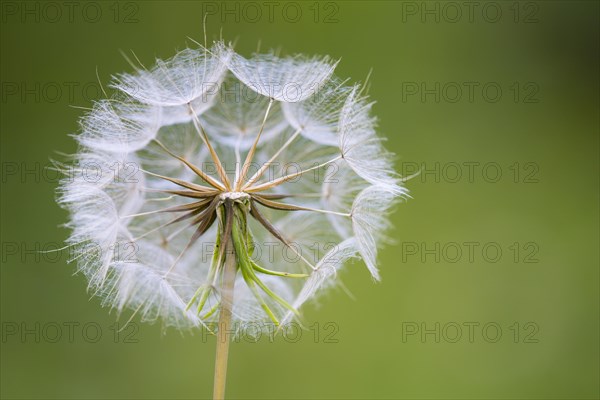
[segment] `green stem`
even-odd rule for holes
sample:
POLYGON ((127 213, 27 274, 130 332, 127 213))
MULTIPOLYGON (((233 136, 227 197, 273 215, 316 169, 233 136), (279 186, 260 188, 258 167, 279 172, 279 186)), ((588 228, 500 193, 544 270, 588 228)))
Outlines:
POLYGON ((228 335, 231 330, 233 295, 236 271, 236 256, 230 239, 228 240, 225 251, 226 256, 224 264, 224 269, 221 290, 221 304, 217 342, 215 368, 213 398, 215 400, 224 400, 225 391, 229 346, 229 339, 228 335))

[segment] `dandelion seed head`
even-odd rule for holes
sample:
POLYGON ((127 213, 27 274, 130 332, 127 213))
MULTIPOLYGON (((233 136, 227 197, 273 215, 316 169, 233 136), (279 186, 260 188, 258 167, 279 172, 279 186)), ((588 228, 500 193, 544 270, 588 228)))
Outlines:
POLYGON ((157 322, 180 329, 201 327, 218 320, 221 305, 229 298, 222 284, 224 260, 235 257, 237 265, 231 308, 234 320, 243 326, 260 323, 261 328, 288 323, 299 315, 298 308, 338 282, 338 273, 351 259, 362 259, 374 279, 378 280, 377 250, 390 226, 389 213, 393 205, 407 193, 393 167, 392 154, 386 151, 371 112, 372 104, 359 85, 351 85, 333 75, 337 62, 329 57, 279 56, 272 53, 243 57, 222 41, 209 48, 187 48, 168 60, 157 60, 152 68, 116 75, 111 85, 117 92, 112 98, 99 100, 81 120, 80 134, 76 136, 80 148, 59 189, 59 203, 70 212, 68 243, 75 248, 73 259, 88 280, 90 292, 101 297, 104 305, 147 322, 157 322))

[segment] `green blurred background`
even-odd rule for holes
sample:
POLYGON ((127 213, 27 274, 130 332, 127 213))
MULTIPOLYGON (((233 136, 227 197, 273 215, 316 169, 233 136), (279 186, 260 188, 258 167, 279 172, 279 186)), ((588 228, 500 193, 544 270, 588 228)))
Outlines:
POLYGON ((1 396, 5 398, 205 398, 211 396, 215 339, 173 332, 162 335, 160 327, 136 324, 114 337, 115 318, 86 293, 84 280, 65 262, 67 253, 39 254, 34 251, 60 247, 68 232, 60 227, 67 215, 55 203, 56 175, 43 169, 58 152, 75 152, 74 134, 81 111, 69 105, 88 106, 97 95, 96 70, 105 84, 113 73, 132 70, 118 51, 134 50, 141 60, 150 65, 154 57, 169 57, 191 37, 202 42, 202 15, 206 13, 209 38, 237 39, 237 51, 249 56, 260 40, 262 49, 281 47, 283 53, 327 54, 342 58, 337 74, 362 81, 373 68, 370 92, 388 147, 398 155, 398 170, 407 174, 421 168, 421 175, 407 182, 414 199, 401 205, 393 217, 397 242, 381 251, 382 283, 374 284, 363 266, 355 265, 341 275, 356 300, 337 290, 304 309, 306 321, 314 327, 295 338, 232 343, 227 393, 230 398, 284 399, 291 398, 549 398, 590 399, 599 397, 599 164, 599 2, 413 2, 373 1, 225 3, 181 1, 58 3, 3 1, 1 30, 2 140, 1 396))

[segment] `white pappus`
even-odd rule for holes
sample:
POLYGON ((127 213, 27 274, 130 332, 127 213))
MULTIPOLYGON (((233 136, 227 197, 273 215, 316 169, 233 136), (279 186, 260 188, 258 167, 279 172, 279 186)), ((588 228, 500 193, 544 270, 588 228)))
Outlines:
POLYGON ((98 101, 81 120, 78 151, 73 165, 59 188, 59 203, 70 212, 68 244, 74 247, 78 269, 88 278, 90 291, 103 298, 103 304, 119 311, 130 310, 144 321, 158 321, 180 329, 205 326, 217 320, 229 298, 233 322, 277 326, 292 321, 301 305, 336 283, 336 273, 348 260, 362 258, 374 279, 379 280, 376 251, 389 225, 389 209, 407 193, 393 167, 392 155, 386 151, 376 131, 376 120, 371 114, 371 104, 360 85, 351 85, 333 75, 337 62, 328 57, 280 56, 270 53, 244 58, 222 41, 210 47, 186 48, 167 61, 157 60, 154 67, 116 76, 111 83, 116 93, 112 98, 98 101), (225 296, 225 261, 233 259, 236 267, 231 296, 225 296))

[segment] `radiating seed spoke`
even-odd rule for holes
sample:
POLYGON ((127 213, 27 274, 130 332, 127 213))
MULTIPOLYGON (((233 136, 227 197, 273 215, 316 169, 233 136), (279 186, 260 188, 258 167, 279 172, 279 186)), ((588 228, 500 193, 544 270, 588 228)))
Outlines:
POLYGON ((263 164, 259 170, 251 177, 248 180, 243 186, 244 189, 250 186, 260 179, 264 173, 274 161, 298 136, 301 133, 302 129, 298 129, 282 146, 267 162, 263 164))
POLYGON ((313 271, 317 268, 311 263, 300 253, 297 250, 283 235, 282 233, 265 218, 261 214, 256 206, 256 204, 252 204, 251 209, 251 215, 269 232, 276 238, 282 242, 286 246, 296 253, 313 271))
POLYGON ((204 142, 208 149, 212 159, 215 164, 218 173, 225 187, 222 189, 226 189, 227 191, 231 191, 231 184, 227 175, 218 156, 210 142, 207 135, 202 126, 198 117, 191 104, 188 102, 188 107, 192 115, 192 120, 197 132, 204 142))
POLYGON ((254 200, 267 207, 278 210, 289 211, 307 211, 316 212, 335 215, 349 217, 352 215, 349 213, 343 213, 330 210, 324 210, 301 206, 278 202, 270 200, 258 195, 252 196, 254 200))
MULTIPOLYGON (((222 190, 226 188, 219 182, 205 173, 199 168, 182 157, 175 154, 157 139, 153 140, 166 152, 173 157, 177 159, 183 163, 198 176, 210 185, 217 189, 222 190)), ((207 187, 203 188, 211 189, 207 187)))
POLYGON ((253 186, 250 186, 244 189, 247 193, 257 192, 269 189, 278 186, 291 180, 313 170, 321 168, 338 160, 343 157, 340 155, 321 164, 290 174, 280 177, 268 182, 253 186))
POLYGON ((259 141, 272 106, 274 102, 274 98, 271 98, 268 105, 259 131, 247 155, 238 180, 235 187, 236 191, 241 190, 243 184, 245 179, 246 179, 246 175, 251 164, 259 141))

